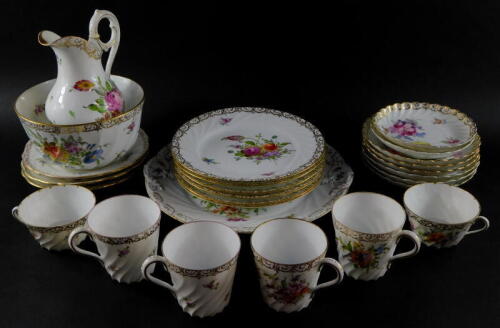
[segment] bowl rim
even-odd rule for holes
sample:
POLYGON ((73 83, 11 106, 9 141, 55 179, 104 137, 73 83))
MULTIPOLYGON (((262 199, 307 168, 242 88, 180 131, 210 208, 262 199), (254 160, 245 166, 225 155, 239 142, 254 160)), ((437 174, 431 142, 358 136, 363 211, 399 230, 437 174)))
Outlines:
MULTIPOLYGON (((87 126, 95 126, 96 122, 97 121, 91 122, 75 124, 61 125, 51 123, 47 123, 36 121, 27 117, 20 113, 17 107, 18 102, 21 97, 29 90, 46 83, 57 79, 50 79, 37 84, 26 89, 18 96, 16 98, 13 105, 14 110, 19 119, 26 121, 34 125, 41 126, 45 126, 59 128, 75 128, 87 126)), ((133 82, 139 87, 142 92, 142 96, 139 102, 125 111, 120 114, 105 121, 108 122, 118 121, 124 116, 128 114, 138 108, 144 102, 145 96, 144 90, 140 84, 133 80, 123 76, 117 75, 111 75, 111 78, 116 77, 128 80, 133 82)))

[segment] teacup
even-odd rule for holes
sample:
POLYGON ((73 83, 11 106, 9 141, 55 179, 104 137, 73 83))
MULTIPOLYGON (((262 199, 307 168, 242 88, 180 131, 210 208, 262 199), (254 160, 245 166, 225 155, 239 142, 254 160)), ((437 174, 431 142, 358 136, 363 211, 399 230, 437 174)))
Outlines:
POLYGON ((422 241, 425 245, 439 248, 455 246, 467 235, 479 232, 488 229, 490 224, 488 219, 483 216, 479 216, 480 212, 480 206, 478 201, 468 192, 460 188, 440 183, 425 183, 410 187, 404 194, 404 202, 412 229, 421 237, 422 241), (471 226, 477 221, 483 221, 483 226, 475 230, 470 230, 471 226))
POLYGON ((171 291, 184 311, 193 316, 201 317, 212 316, 222 311, 229 302, 241 243, 238 234, 227 226, 221 223, 205 221, 197 221, 184 224, 172 230, 165 238, 162 244, 162 256, 153 256, 146 259, 142 266, 142 271, 145 278, 150 281, 171 291), (172 281, 172 285, 151 275, 151 265, 160 262, 168 271, 172 281))
MULTIPOLYGON (((12 212, 13 216, 26 226, 36 241, 44 248, 50 250, 60 250, 69 249, 68 242, 68 237, 71 231, 76 227, 84 225, 87 216, 94 206, 96 201, 94 194, 86 188, 73 185, 62 185, 41 189, 29 195, 17 206, 13 208, 12 212)), ((79 244, 83 239, 82 237, 75 240, 75 244, 79 244)))
POLYGON ((110 276, 115 280, 128 283, 142 280, 141 265, 146 258, 156 254, 158 241, 161 212, 157 204, 147 197, 136 195, 122 195, 105 200, 96 205, 88 216, 86 226, 76 228, 69 236, 69 245, 74 252, 95 258, 103 265, 110 276), (96 243, 98 253, 85 250, 77 246, 76 240, 82 234, 87 235, 96 243))
POLYGON ((312 223, 298 219, 274 219, 257 226, 251 237, 251 245, 257 269, 259 274, 261 291, 264 300, 273 310, 287 312, 299 311, 308 306, 312 299, 314 291, 340 283, 343 279, 344 272, 341 265, 332 258, 325 258, 328 244, 326 236, 320 228, 312 223), (337 277, 330 281, 317 284, 323 264, 331 266, 337 273, 337 277))
POLYGON ((333 221, 335 230, 339 260, 347 274, 355 279, 366 280, 376 280, 385 274, 393 260, 414 256, 420 250, 420 239, 414 232, 402 229, 406 218, 405 211, 395 200, 380 194, 365 192, 356 192, 340 197, 334 204, 332 210, 333 221), (394 255, 397 244, 402 237, 410 238, 415 245, 412 250, 394 255))

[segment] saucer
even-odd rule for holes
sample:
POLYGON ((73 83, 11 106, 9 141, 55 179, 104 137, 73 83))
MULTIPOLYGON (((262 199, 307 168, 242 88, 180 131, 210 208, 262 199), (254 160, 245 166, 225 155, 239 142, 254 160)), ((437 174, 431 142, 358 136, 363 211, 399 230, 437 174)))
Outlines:
POLYGON ((292 217, 312 221, 330 212, 334 200, 347 192, 353 180, 353 173, 351 169, 344 161, 338 152, 331 147, 327 146, 325 171, 320 184, 311 193, 286 203, 264 207, 250 208, 222 205, 195 197, 183 189, 176 180, 170 146, 166 146, 144 166, 145 183, 148 196, 158 204, 164 213, 183 223, 201 220, 206 220, 224 223, 240 233, 251 233, 260 224, 272 218, 279 218, 292 217))
POLYGON ((455 109, 435 104, 421 103, 402 103, 385 107, 375 114, 372 120, 373 130, 382 140, 387 140, 392 145, 397 145, 405 150, 408 149, 416 151, 435 153, 446 153, 462 149, 472 142, 477 133, 477 128, 473 121, 463 113, 455 109))
POLYGON ((37 184, 42 186, 58 184, 101 185, 108 184, 114 181, 120 181, 131 174, 128 174, 144 161, 149 147, 148 135, 141 129, 134 145, 129 152, 123 155, 116 161, 104 167, 91 170, 74 170, 68 169, 55 165, 36 149, 30 140, 26 145, 22 157, 21 165, 23 176, 32 184, 37 184))
MULTIPOLYGON (((414 185, 424 183, 429 183, 429 181, 410 179, 405 178, 398 176, 392 174, 381 170, 368 161, 366 157, 363 157, 363 161, 366 166, 376 175, 389 183, 397 185, 401 187, 408 188, 414 185)), ((477 172, 477 169, 470 173, 465 176, 455 179, 451 179, 436 182, 438 183, 444 183, 455 186, 459 186, 467 182, 472 179, 477 172)), ((435 183, 436 181, 430 181, 435 183)))
POLYGON ((30 177, 24 170, 21 170, 21 174, 26 181, 31 185, 37 188, 46 188, 51 187, 57 185, 80 185, 92 190, 107 188, 112 186, 117 185, 126 181, 132 176, 135 171, 132 170, 127 172, 123 175, 117 178, 113 178, 98 182, 86 183, 67 183, 47 182, 43 182, 38 179, 30 177))

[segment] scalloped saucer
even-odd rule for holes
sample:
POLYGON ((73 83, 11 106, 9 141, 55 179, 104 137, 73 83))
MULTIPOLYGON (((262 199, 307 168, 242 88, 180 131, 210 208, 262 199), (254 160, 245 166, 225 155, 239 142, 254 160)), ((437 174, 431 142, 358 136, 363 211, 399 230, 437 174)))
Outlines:
POLYGON ((91 170, 71 170, 58 165, 54 165, 46 157, 47 155, 41 154, 33 145, 31 141, 28 141, 23 152, 21 166, 24 174, 27 174, 30 179, 37 182, 41 185, 50 184, 95 184, 106 181, 119 180, 118 178, 123 177, 143 162, 147 154, 149 147, 148 135, 141 129, 136 142, 129 152, 123 155, 117 160, 110 164, 104 167, 91 170))

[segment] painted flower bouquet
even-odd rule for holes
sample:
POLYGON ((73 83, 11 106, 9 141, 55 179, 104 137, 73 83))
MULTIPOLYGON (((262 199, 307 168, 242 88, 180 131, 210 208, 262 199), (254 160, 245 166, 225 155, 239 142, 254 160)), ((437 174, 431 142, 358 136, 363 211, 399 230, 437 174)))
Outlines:
POLYGON ((278 136, 274 135, 270 138, 265 138, 259 133, 254 138, 237 135, 228 136, 221 139, 221 140, 237 142, 229 146, 231 149, 227 152, 233 155, 235 160, 240 160, 244 158, 252 160, 257 164, 265 160, 275 160, 287 154, 294 152, 295 150, 289 148, 291 144, 290 142, 278 142, 278 136))
POLYGON ((82 92, 94 91, 98 96, 94 103, 84 107, 88 109, 103 114, 103 119, 108 119, 116 116, 120 114, 124 108, 124 104, 122 96, 119 90, 108 80, 104 84, 98 76, 97 79, 97 84, 88 80, 82 80, 75 82, 73 89, 82 92))
POLYGON ((99 163, 103 158, 103 153, 104 151, 102 147, 95 144, 90 144, 86 142, 80 137, 69 136, 68 138, 54 138, 51 140, 33 131, 28 132, 34 137, 33 139, 35 144, 44 156, 59 164, 67 164, 75 166, 80 166, 84 164, 99 163))
POLYGON ((386 131, 393 135, 397 138, 413 141, 412 137, 423 137, 426 133, 422 131, 423 127, 419 126, 417 122, 412 120, 397 120, 393 125, 385 129, 386 131))

